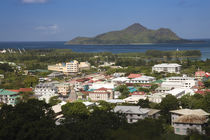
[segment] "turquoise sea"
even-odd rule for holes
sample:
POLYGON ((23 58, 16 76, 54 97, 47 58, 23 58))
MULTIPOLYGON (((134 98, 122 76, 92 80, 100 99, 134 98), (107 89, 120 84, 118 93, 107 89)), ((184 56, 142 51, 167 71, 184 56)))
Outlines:
POLYGON ((176 49, 183 50, 200 50, 202 54, 201 60, 202 59, 203 60, 210 59, 210 40, 205 40, 207 41, 203 43, 185 44, 152 44, 132 45, 65 45, 65 42, 39 42, 0 42, 0 49, 4 49, 11 48, 15 49, 19 48, 30 49, 47 49, 51 48, 62 49, 71 49, 72 51, 79 52, 107 52, 118 53, 137 52, 144 52, 148 50, 165 50, 163 51, 170 50, 178 50, 176 49))

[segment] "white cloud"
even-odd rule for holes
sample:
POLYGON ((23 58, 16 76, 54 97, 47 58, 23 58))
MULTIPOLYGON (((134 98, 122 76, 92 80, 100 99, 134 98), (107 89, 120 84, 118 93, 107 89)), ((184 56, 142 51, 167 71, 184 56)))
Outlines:
POLYGON ((41 31, 48 34, 55 34, 59 31, 59 27, 55 24, 53 25, 41 26, 35 27, 35 30, 41 31))
POLYGON ((48 0, 22 0, 23 3, 44 3, 48 2, 48 0))

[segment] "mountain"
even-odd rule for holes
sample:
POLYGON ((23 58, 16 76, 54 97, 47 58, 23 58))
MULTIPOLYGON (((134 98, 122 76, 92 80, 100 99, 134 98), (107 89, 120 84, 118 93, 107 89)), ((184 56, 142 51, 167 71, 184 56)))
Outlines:
POLYGON ((77 37, 66 43, 66 44, 83 45, 110 45, 119 44, 117 45, 124 44, 133 44, 152 43, 184 43, 191 42, 193 41, 186 40, 179 37, 173 32, 170 29, 166 28, 161 28, 157 30, 154 30, 148 29, 140 24, 138 23, 136 23, 122 30, 118 31, 113 31, 98 35, 95 37, 77 37))

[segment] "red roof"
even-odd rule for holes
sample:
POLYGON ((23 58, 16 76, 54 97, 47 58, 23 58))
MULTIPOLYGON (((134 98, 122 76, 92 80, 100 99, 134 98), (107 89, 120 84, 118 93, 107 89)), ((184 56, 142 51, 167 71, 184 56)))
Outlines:
POLYGON ((196 78, 197 77, 201 77, 205 76, 205 71, 198 71, 196 72, 195 73, 196 78))
POLYGON ((94 90, 96 91, 107 91, 108 89, 103 87, 101 88, 94 90))
POLYGON ((6 89, 9 91, 15 92, 19 92, 19 90, 11 89, 6 89))
POLYGON ((210 73, 206 72, 205 76, 208 78, 209 76, 210 78, 210 73))
POLYGON ((145 95, 145 92, 132 92, 134 93, 130 93, 130 95, 145 95))
POLYGON ((91 92, 88 94, 110 94, 110 92, 91 92))
POLYGON ((127 77, 130 78, 137 78, 143 76, 140 74, 131 74, 127 77))
POLYGON ((33 91, 32 88, 20 88, 19 91, 22 92, 32 92, 33 91))
POLYGON ((32 92, 33 91, 32 88, 21 88, 19 89, 8 89, 9 91, 16 92, 32 92))

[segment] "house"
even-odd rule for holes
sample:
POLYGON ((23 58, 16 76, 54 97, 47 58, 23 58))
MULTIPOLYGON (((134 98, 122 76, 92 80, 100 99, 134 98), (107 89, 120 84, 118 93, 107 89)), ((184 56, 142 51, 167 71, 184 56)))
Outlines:
POLYGON ((164 93, 169 91, 173 88, 169 87, 165 86, 167 87, 159 87, 155 89, 155 92, 159 93, 157 92, 161 93, 164 93))
POLYGON ((168 91, 165 93, 170 94, 176 97, 177 98, 181 98, 184 94, 185 96, 185 89, 181 88, 176 88, 174 89, 173 89, 169 91, 168 91))
POLYGON ((56 86, 55 87, 55 83, 51 82, 47 82, 45 83, 39 83, 35 88, 34 93, 35 91, 35 96, 37 96, 39 100, 45 100, 47 104, 48 102, 49 104, 49 99, 54 96, 57 96, 58 94, 58 90, 56 86))
POLYGON ((128 77, 129 79, 138 78, 142 76, 141 74, 130 74, 128 77))
POLYGON ((0 90, 0 103, 3 103, 9 105, 15 106, 17 102, 17 98, 21 97, 19 96, 19 92, 15 92, 7 90, 1 89, 0 90))
POLYGON ((204 72, 206 71, 204 71, 198 70, 200 71, 195 72, 195 78, 199 79, 197 80, 202 80, 206 73, 204 72))
POLYGON ((150 102, 157 103, 161 103, 163 98, 165 98, 167 94, 165 93, 153 93, 155 94, 147 95, 147 99, 148 98, 150 102))
POLYGON ((140 95, 138 96, 130 96, 124 99, 123 100, 127 103, 137 104, 140 99, 146 100, 147 96, 146 98, 146 95, 140 95))
POLYGON ((64 76, 64 73, 60 72, 53 72, 50 74, 46 76, 49 78, 53 78, 60 77, 64 76))
POLYGON ((79 67, 79 69, 80 71, 85 70, 89 70, 91 67, 90 63, 86 62, 80 62, 79 67))
POLYGON ((61 94, 63 96, 68 96, 66 95, 70 94, 71 90, 70 85, 69 83, 58 83, 60 84, 56 84, 57 89, 59 94, 61 94))
POLYGON ((159 110, 146 108, 142 108, 139 106, 117 106, 114 108, 114 112, 116 112, 124 114, 126 116, 128 123, 134 123, 141 119, 144 119, 149 117, 150 118, 158 118, 160 116, 159 112, 161 111, 159 110))
POLYGON ((97 89, 91 92, 89 92, 89 98, 94 101, 105 100, 113 99, 113 90, 111 89, 103 88, 99 88, 101 89, 97 89))
POLYGON ((153 83, 151 82, 155 81, 155 77, 147 76, 142 76, 140 77, 131 79, 125 82, 128 83, 153 83))
POLYGON ((152 72, 164 72, 171 73, 175 73, 179 74, 181 69, 181 65, 180 65, 176 63, 161 63, 163 64, 158 64, 153 66, 152 68, 152 72))
POLYGON ((111 80, 113 83, 126 83, 124 82, 128 81, 130 80, 126 77, 118 77, 111 80))
POLYGON ((190 129, 191 130, 196 130, 202 134, 205 134, 205 130, 203 129, 207 124, 208 118, 210 114, 201 109, 181 109, 179 110, 174 110, 170 111, 171 115, 171 124, 174 128, 174 130, 175 134, 182 135, 187 135, 190 129))

